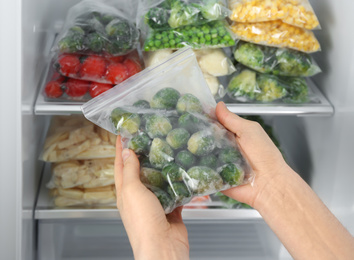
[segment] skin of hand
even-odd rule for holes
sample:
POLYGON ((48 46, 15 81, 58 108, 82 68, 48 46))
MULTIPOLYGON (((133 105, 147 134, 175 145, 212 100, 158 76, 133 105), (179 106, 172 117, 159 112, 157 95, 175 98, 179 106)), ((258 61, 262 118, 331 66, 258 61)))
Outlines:
POLYGON ((117 200, 117 206, 119 210, 122 221, 127 232, 128 237, 134 253, 134 258, 147 260, 152 259, 189 259, 189 250, 188 233, 181 216, 182 207, 176 208, 172 213, 165 215, 164 211, 158 199, 151 191, 146 188, 140 180, 140 170, 139 161, 134 152, 128 149, 122 149, 121 137, 118 136, 116 144, 115 177, 117 200))

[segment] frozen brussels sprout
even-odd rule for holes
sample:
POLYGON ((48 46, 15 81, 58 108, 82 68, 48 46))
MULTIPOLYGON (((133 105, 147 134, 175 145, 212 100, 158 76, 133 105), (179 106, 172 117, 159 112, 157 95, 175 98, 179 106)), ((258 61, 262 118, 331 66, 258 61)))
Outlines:
POLYGON ((220 175, 225 183, 230 184, 228 185, 233 186, 241 184, 243 180, 244 176, 244 172, 238 168, 235 164, 231 163, 225 165, 221 168, 220 175))
POLYGON ((174 153, 172 149, 168 144, 168 143, 158 138, 153 139, 150 149, 149 156, 150 163, 156 168, 161 169, 165 166, 165 165, 174 160, 173 155, 174 157, 174 153))
POLYGON ((139 156, 139 162, 141 167, 152 168, 151 164, 150 163, 149 158, 144 156, 139 156))
POLYGON ((245 68, 242 72, 232 78, 229 83, 227 90, 227 94, 232 98, 238 98, 242 97, 254 100, 257 93, 261 92, 260 91, 257 85, 256 76, 256 72, 246 69, 245 68))
POLYGON ((211 154, 201 157, 199 164, 200 166, 204 166, 214 169, 217 167, 217 157, 215 155, 211 154))
POLYGON ((178 164, 187 169, 195 165, 196 161, 196 157, 190 152, 187 150, 183 150, 179 152, 178 152, 175 159, 177 164, 178 164))
POLYGON ((194 95, 187 93, 189 94, 185 94, 179 98, 177 103, 176 108, 179 114, 182 114, 186 112, 195 113, 201 113, 203 112, 203 108, 201 103, 198 98, 197 99, 194 95))
POLYGON ((199 156, 204 156, 210 153, 214 150, 215 146, 215 141, 213 136, 210 132, 206 130, 202 130, 193 134, 188 141, 187 146, 188 144, 188 150, 193 154, 199 156))
POLYGON ((200 120, 196 117, 193 115, 189 113, 185 113, 179 117, 178 122, 179 127, 185 128, 187 130, 191 133, 197 132, 199 128, 200 130, 200 120))
POLYGON ((186 179, 188 187, 192 190, 194 194, 202 195, 206 195, 214 192, 220 190, 223 186, 223 181, 219 174, 212 169, 208 167, 202 166, 196 166, 191 168, 187 171, 188 179, 186 179))
POLYGON ((150 107, 150 105, 148 101, 144 100, 140 100, 136 101, 133 105, 135 107, 145 109, 149 109, 150 107))
POLYGON ((145 117, 146 123, 145 127, 146 131, 151 138, 158 137, 163 137, 167 135, 172 129, 172 126, 170 120, 166 117, 160 115, 154 114, 153 115, 149 115, 145 117))
POLYGON ((139 129, 141 122, 139 115, 135 113, 131 113, 126 111, 121 108, 117 108, 112 111, 111 116, 111 121, 117 131, 117 132, 126 131, 132 134, 136 133, 139 129))
POLYGON ((153 97, 150 103, 151 108, 160 109, 175 109, 176 107, 177 101, 178 101, 180 97, 180 93, 176 90, 172 88, 164 88, 157 92, 153 97))
POLYGON ((150 188, 150 189, 155 195, 158 199, 163 208, 166 212, 170 212, 173 208, 175 203, 174 202, 171 198, 168 193, 161 189, 157 188, 150 188))
POLYGON ((128 144, 128 148, 132 150, 137 154, 144 154, 148 153, 149 149, 149 145, 151 141, 149 137, 145 132, 142 132, 135 136, 131 139, 130 140, 128 144))
POLYGON ((165 181, 170 182, 168 183, 182 181, 183 179, 183 173, 185 173, 185 172, 180 166, 175 163, 172 162, 165 165, 162 170, 162 177, 163 177, 165 181))
POLYGON ((171 183, 167 188, 167 191, 170 196, 176 203, 177 204, 184 204, 190 201, 192 196, 192 195, 185 183, 181 182, 171 183))
POLYGON ((219 161, 221 164, 234 163, 238 161, 240 159, 241 155, 239 151, 235 150, 235 148, 229 147, 231 148, 226 148, 221 150, 219 153, 218 157, 219 161))
POLYGON ((160 171, 156 170, 157 169, 143 167, 140 172, 140 176, 142 183, 155 187, 162 188, 166 185, 165 184, 164 180, 160 171))
POLYGON ((189 139, 190 135, 188 131, 183 128, 175 128, 168 133, 166 139, 167 143, 174 149, 178 149, 181 148, 186 145, 189 139))

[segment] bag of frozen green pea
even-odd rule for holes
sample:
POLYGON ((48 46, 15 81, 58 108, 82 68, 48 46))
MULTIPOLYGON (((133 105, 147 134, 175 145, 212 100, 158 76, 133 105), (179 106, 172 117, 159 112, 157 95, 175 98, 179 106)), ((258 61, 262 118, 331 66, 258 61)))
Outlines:
POLYGON ((188 203, 193 197, 206 195, 247 183, 252 181, 254 175, 248 163, 243 156, 235 140, 234 134, 225 129, 217 120, 214 113, 216 105, 215 100, 209 89, 200 69, 194 52, 189 48, 183 48, 169 56, 158 64, 149 67, 120 84, 86 103, 81 107, 86 118, 103 128, 111 132, 122 136, 123 147, 131 149, 138 155, 141 169, 141 181, 156 195, 167 214, 177 207, 188 203))

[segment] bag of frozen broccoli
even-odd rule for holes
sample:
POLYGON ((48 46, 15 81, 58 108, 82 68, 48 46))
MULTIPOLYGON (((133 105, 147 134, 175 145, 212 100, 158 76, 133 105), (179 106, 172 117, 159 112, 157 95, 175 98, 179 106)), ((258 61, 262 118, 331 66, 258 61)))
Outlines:
MULTIPOLYGON (((64 25, 56 40, 52 50, 57 52, 68 53, 93 54, 111 56, 123 55, 137 48, 139 37, 139 32, 128 13, 129 10, 119 10, 112 6, 98 1, 88 0, 84 0, 69 9, 64 25)), ((123 4, 125 6, 129 9, 129 5, 123 4)))
POLYGON ((87 119, 113 133, 121 135, 124 147, 132 149, 139 157, 141 169, 141 180, 159 199, 166 213, 170 212, 175 208, 189 202, 193 197, 207 195, 222 190, 249 182, 253 176, 252 172, 235 141, 235 136, 218 123, 215 117, 214 111, 216 103, 204 79, 193 51, 189 48, 185 48, 172 54, 159 64, 149 67, 110 90, 93 99, 82 106, 82 110, 87 119))
POLYGON ((233 76, 230 81, 226 91, 227 95, 231 100, 231 102, 253 102, 270 103, 274 102, 287 103, 306 103, 314 101, 305 78, 301 77, 286 77, 260 73, 250 69, 239 66, 236 73, 233 76))
POLYGON ((260 45, 248 42, 239 41, 236 46, 234 54, 235 59, 240 63, 259 72, 283 76, 299 76, 304 77, 313 76, 321 72, 321 70, 309 54, 302 52, 285 48, 279 48, 260 45))

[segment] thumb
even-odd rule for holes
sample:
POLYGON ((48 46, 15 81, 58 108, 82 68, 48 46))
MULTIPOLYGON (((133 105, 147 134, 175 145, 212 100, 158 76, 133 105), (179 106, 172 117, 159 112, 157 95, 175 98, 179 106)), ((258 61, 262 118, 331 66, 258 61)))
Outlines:
POLYGON ((128 149, 124 149, 122 153, 123 165, 123 181, 124 185, 130 182, 136 181, 140 181, 140 166, 139 161, 136 155, 133 151, 128 149))

